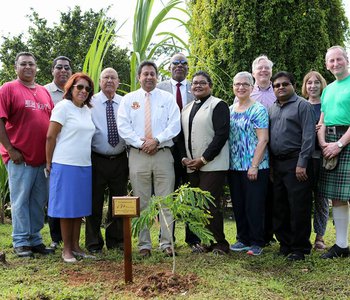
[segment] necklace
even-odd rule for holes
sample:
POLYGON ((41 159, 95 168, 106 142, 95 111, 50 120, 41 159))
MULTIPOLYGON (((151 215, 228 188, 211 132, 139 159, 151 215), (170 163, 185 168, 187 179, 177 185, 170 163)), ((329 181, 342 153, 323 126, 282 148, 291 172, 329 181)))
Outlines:
POLYGON ((33 95, 35 98, 37 94, 37 88, 35 87, 33 88, 29 88, 29 89, 33 95))

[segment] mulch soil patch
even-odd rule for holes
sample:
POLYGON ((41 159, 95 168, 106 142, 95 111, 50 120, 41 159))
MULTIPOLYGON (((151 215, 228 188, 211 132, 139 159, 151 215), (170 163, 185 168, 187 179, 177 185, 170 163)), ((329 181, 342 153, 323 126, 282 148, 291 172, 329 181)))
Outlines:
POLYGON ((156 296, 177 295, 184 295, 188 293, 190 289, 196 286, 198 282, 198 277, 194 274, 188 274, 184 275, 178 274, 173 274, 169 271, 169 264, 145 265, 137 264, 133 266, 133 283, 127 284, 124 283, 124 267, 122 263, 118 263, 107 261, 97 261, 88 266, 81 267, 76 264, 74 269, 70 269, 62 270, 60 274, 64 276, 68 285, 72 286, 89 285, 93 285, 97 284, 101 285, 105 288, 115 292, 119 292, 123 291, 131 293, 142 298, 151 298, 156 296))

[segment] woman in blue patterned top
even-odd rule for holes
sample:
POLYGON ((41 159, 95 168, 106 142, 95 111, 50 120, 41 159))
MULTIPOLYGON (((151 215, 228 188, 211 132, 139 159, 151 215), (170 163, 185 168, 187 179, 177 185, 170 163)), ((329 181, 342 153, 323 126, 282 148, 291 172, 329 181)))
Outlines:
POLYGON ((230 107, 230 134, 229 138, 230 156, 229 184, 237 230, 237 242, 229 247, 233 251, 246 251, 250 255, 261 255, 264 244, 264 226, 265 204, 269 173, 269 166, 267 146, 268 140, 268 124, 269 122, 267 109, 264 106, 250 98, 254 83, 252 75, 247 72, 238 72, 233 79, 233 90, 238 101, 230 107))

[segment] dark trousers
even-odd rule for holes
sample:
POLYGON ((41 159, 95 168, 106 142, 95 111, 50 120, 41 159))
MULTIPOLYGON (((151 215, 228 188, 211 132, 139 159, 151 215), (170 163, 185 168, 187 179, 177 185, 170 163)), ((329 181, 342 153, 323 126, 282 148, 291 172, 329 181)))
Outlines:
POLYGON ((103 248, 104 243, 100 229, 102 220, 105 191, 108 187, 108 208, 106 224, 106 245, 108 249, 121 247, 123 242, 123 222, 122 218, 112 218, 112 196, 123 196, 127 195, 128 172, 128 161, 126 153, 125 151, 122 156, 111 160, 98 156, 92 153, 92 215, 86 218, 86 230, 85 245, 88 250, 99 250, 103 248))
MULTIPOLYGON (((171 147, 171 151, 174 161, 175 182, 174 186, 174 190, 178 189, 182 184, 188 183, 188 178, 186 168, 183 166, 181 161, 182 159, 178 144, 175 140, 174 143, 175 143, 173 147, 171 147)), ((190 245, 198 243, 197 239, 193 239, 192 236, 188 237, 187 230, 188 232, 187 224, 186 226, 186 234, 185 241, 190 245)), ((176 241, 175 232, 175 220, 173 224, 173 229, 172 233, 174 242, 176 241)), ((161 229, 159 232, 159 238, 160 240, 161 233, 161 229)))
POLYGON ((247 171, 229 171, 229 184, 234 214, 236 222, 237 232, 237 240, 247 245, 254 245, 262 247, 265 245, 264 233, 265 211, 265 205, 268 183, 269 173, 269 169, 258 170, 258 177, 256 181, 249 180, 247 176, 247 171))
POLYGON ((305 254, 309 254, 311 249, 311 244, 309 240, 311 232, 311 218, 312 196, 311 188, 312 184, 312 172, 311 165, 307 167, 308 180, 299 182, 296 177, 296 167, 298 158, 290 158, 292 159, 281 160, 273 159, 274 201, 274 231, 277 239, 280 243, 281 250, 284 252, 301 252, 305 254))
POLYGON ((50 232, 51 239, 53 242, 60 243, 62 240, 60 224, 60 218, 58 218, 48 217, 48 221, 50 232))
POLYGON ((274 235, 273 228, 273 181, 272 181, 269 176, 268 183, 266 196, 265 207, 265 224, 264 222, 265 230, 264 238, 265 240, 265 244, 268 244, 273 238, 273 233, 274 235))
POLYGON ((224 230, 222 205, 221 198, 223 190, 223 186, 227 172, 225 171, 212 171, 206 172, 196 171, 188 174, 191 187, 198 187, 203 190, 211 193, 214 198, 214 202, 216 206, 210 205, 209 210, 212 217, 209 224, 208 223, 208 228, 212 233, 218 245, 224 250, 228 250, 229 245, 225 237, 224 230))

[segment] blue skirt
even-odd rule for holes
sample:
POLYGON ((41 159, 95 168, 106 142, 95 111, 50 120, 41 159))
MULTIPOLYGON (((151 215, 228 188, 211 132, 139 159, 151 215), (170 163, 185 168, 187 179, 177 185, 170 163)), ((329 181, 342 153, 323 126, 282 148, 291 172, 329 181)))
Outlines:
POLYGON ((77 218, 91 215, 92 211, 92 170, 91 166, 86 167, 66 165, 55 163, 53 163, 51 168, 49 193, 48 214, 50 217, 63 218, 77 218))

